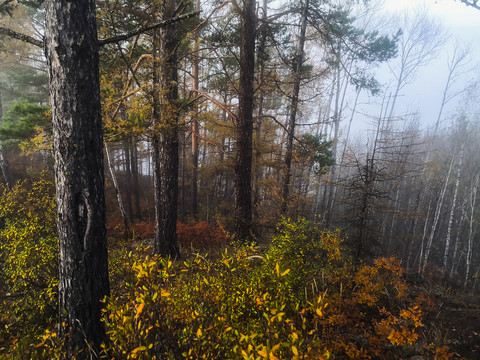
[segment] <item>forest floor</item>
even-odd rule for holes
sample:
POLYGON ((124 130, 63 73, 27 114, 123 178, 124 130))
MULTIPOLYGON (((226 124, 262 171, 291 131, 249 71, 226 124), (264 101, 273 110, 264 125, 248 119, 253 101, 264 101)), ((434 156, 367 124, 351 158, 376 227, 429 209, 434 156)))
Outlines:
POLYGON ((447 345, 452 353, 463 358, 471 360, 480 360, 480 296, 457 296, 440 296, 435 299, 435 307, 425 320, 426 336, 434 342, 438 344, 447 345))

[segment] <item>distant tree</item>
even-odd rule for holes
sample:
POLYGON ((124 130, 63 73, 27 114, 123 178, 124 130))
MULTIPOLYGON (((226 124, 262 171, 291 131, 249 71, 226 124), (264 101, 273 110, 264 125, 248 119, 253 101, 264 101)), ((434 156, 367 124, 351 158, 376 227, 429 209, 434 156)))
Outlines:
POLYGON ((394 114, 396 103, 402 89, 414 80, 419 68, 426 65, 437 56, 447 36, 444 30, 439 23, 429 17, 427 8, 421 7, 405 13, 400 17, 394 26, 398 26, 401 30, 398 45, 398 57, 389 63, 389 68, 394 77, 394 88, 392 98, 389 104, 388 116, 391 118, 394 114))

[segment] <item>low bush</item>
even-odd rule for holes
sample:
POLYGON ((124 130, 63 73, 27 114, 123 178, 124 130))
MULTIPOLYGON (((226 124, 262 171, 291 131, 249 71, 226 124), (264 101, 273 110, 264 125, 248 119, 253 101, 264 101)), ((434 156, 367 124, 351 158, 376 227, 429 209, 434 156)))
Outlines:
POLYGON ((265 253, 251 247, 243 247, 231 253, 226 252, 217 260, 200 257, 176 264, 160 258, 143 257, 140 252, 126 254, 125 262, 128 281, 125 291, 107 300, 104 317, 110 339, 109 357, 121 359, 367 359, 403 358, 418 355, 440 358, 438 354, 448 354, 445 349, 436 349, 423 343, 420 330, 424 311, 421 303, 411 299, 402 277, 403 273, 399 262, 393 258, 379 258, 371 265, 365 265, 355 268, 342 251, 339 233, 323 231, 305 220, 282 222, 272 244, 265 253))
MULTIPOLYGON (((213 259, 199 255, 183 262, 174 263, 159 257, 151 257, 149 248, 139 248, 134 251, 116 250, 111 264, 112 294, 105 301, 103 318, 109 339, 102 352, 101 358, 110 359, 374 359, 398 359, 419 356, 435 359, 453 358, 446 347, 436 347, 426 342, 422 332, 424 314, 431 306, 431 300, 424 293, 414 297, 404 281, 402 268, 395 258, 379 258, 372 263, 358 266, 342 251, 342 242, 339 232, 323 231, 314 224, 301 219, 297 221, 284 221, 279 225, 277 234, 268 248, 262 251, 251 246, 240 247, 213 259)), ((11 353, 32 358, 61 358, 61 342, 53 332, 47 332, 35 342, 20 341, 13 345, 11 353)))
POLYGON ((57 256, 58 250, 58 241, 56 233, 56 209, 53 195, 53 183, 45 178, 33 182, 23 181, 9 191, 3 187, 0 199, 0 217, 1 221, 0 234, 0 337, 15 341, 28 335, 32 336, 44 330, 55 322, 57 310, 58 264, 57 256))

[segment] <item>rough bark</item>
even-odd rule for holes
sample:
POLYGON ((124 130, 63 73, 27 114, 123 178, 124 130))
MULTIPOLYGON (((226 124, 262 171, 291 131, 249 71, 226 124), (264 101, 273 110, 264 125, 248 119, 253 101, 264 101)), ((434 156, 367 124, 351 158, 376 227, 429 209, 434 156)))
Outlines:
POLYGON ((101 301, 109 292, 105 213, 103 161, 103 141, 100 105, 97 38, 95 16, 95 2, 91 0, 78 1, 56 0, 46 0, 46 26, 45 33, 46 55, 49 72, 53 127, 54 168, 56 184, 57 220, 60 253, 59 280, 59 333, 66 336, 66 350, 68 358, 78 351, 76 359, 89 358, 92 350, 97 352, 105 338, 104 326, 101 321, 101 301))
POLYGON ((256 19, 255 12, 256 0, 245 0, 243 9, 241 12, 241 24, 240 64, 239 107, 237 119, 237 142, 235 172, 235 236, 238 241, 249 241, 253 238, 252 227, 252 145, 253 123, 254 90, 255 48, 256 19))
MULTIPOLYGON (((177 259, 180 255, 177 243, 176 227, 177 221, 178 181, 179 150, 178 129, 178 119, 179 115, 178 104, 177 48, 178 44, 176 25, 173 23, 160 29, 159 43, 161 72, 160 81, 160 99, 161 107, 158 149, 160 172, 160 197, 162 204, 159 226, 154 243, 154 253, 177 259)), ((166 0, 161 5, 162 20, 167 20, 175 16, 176 0, 166 0)))

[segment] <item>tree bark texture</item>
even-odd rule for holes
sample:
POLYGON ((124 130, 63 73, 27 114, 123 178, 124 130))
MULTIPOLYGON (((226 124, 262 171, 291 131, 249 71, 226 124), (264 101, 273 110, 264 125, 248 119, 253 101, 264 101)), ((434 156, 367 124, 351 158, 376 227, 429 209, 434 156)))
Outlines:
MULTIPOLYGON (((178 183, 179 150, 178 129, 178 118, 179 114, 178 105, 177 49, 178 43, 176 25, 173 23, 160 29, 159 44, 161 72, 160 77, 160 120, 158 149, 160 173, 159 195, 162 203, 159 221, 154 244, 154 253, 177 259, 180 255, 177 243, 176 227, 177 221, 178 183)), ((164 21, 175 16, 176 0, 165 0, 161 6, 161 11, 164 21)))
POLYGON ((255 53, 255 39, 256 27, 255 0, 245 0, 243 9, 241 13, 241 22, 240 67, 239 98, 239 106, 237 120, 237 142, 235 170, 235 238, 239 241, 248 241, 253 238, 252 227, 252 147, 253 125, 254 87, 255 53))
POLYGON ((56 198, 58 217, 57 221, 60 253, 59 280, 59 333, 67 336, 66 345, 67 356, 71 357, 75 352, 77 359, 89 358, 89 351, 98 351, 105 338, 105 333, 101 318, 102 299, 109 294, 108 269, 105 218, 103 140, 100 106, 98 63, 98 48, 95 15, 95 2, 91 0, 72 1, 62 0, 46 0, 46 23, 45 36, 46 56, 49 70, 50 98, 52 109, 54 157, 55 162, 56 198))

